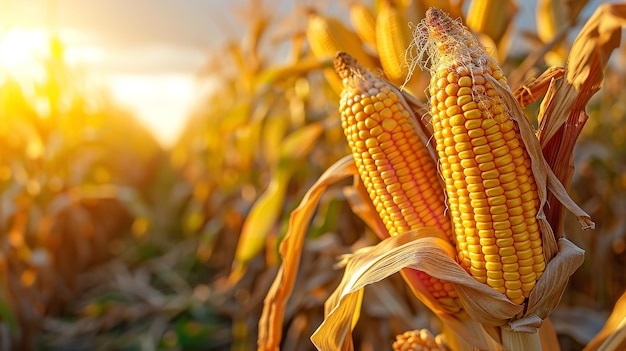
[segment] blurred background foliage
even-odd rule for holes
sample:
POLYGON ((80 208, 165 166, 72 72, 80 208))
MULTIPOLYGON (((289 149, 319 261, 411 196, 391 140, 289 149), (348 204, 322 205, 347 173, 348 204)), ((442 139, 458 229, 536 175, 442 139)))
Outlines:
MULTIPOLYGON (((257 324, 264 296, 277 271, 279 238, 285 233, 289 214, 323 171, 348 152, 339 123, 336 83, 328 74, 332 61, 315 51, 307 28, 316 16, 332 19, 357 39, 344 45, 358 46, 377 69, 385 69, 375 45, 349 17, 359 3, 342 2, 331 14, 322 7, 297 7, 288 18, 277 18, 266 2, 251 0, 235 20, 245 22, 246 32, 209 56, 197 80, 214 82, 220 89, 200 99, 177 143, 165 150, 144 127, 89 80, 89 75, 65 63, 62 40, 51 37, 49 54, 40 61, 45 73, 42 79, 19 81, 7 78, 0 82, 0 341, 0 349, 77 350, 247 350, 255 348, 257 324)), ((575 219, 566 233, 588 253, 584 266, 576 273, 553 320, 564 350, 581 349, 597 332, 626 286, 626 144, 626 101, 624 91, 623 51, 615 55, 603 88, 588 107, 590 117, 576 150, 572 195, 592 216, 598 227, 593 233, 579 232, 575 219)), ((364 3, 374 18, 391 6, 415 24, 428 6, 437 6, 463 18, 489 47, 505 69, 514 88, 551 65, 563 65, 572 36, 591 11, 583 11, 586 1, 538 1, 537 29, 514 33, 512 24, 519 14, 516 4, 506 1, 505 16, 490 15, 474 1, 379 0, 364 3), (487 27, 478 18, 478 12, 500 22, 487 27), (516 40, 529 44, 524 47, 511 44, 516 40)), ((342 272, 333 269, 337 256, 373 242, 373 236, 349 209, 347 194, 337 185, 323 197, 312 224, 294 294, 287 309, 284 350, 311 350, 308 338, 323 319, 323 303, 339 281, 342 272)), ((368 288, 355 342, 363 349, 387 349, 396 333, 430 324, 430 316, 399 279, 389 279, 368 288)), ((427 80, 418 71, 407 87, 421 101, 427 80)), ((530 118, 536 115, 538 103, 526 108, 530 118)))

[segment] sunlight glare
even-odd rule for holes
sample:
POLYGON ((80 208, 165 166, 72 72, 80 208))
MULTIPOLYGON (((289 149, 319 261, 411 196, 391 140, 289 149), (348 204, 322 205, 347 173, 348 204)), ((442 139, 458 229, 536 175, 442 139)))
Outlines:
POLYGON ((0 70, 11 75, 24 76, 22 75, 33 76, 37 67, 36 60, 46 54, 48 50, 48 36, 46 32, 40 29, 28 29, 14 28, 5 33, 0 36, 0 70))

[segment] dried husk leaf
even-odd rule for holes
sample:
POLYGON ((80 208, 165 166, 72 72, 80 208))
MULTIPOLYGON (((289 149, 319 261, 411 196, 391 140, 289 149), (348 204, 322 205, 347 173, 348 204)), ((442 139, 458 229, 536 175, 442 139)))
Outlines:
POLYGON ((351 154, 342 158, 329 168, 307 192, 298 207, 291 213, 288 231, 281 244, 280 251, 283 260, 276 277, 265 299, 263 311, 259 323, 258 350, 279 350, 285 310, 288 299, 292 291, 300 260, 302 247, 308 229, 308 225, 320 199, 327 187, 357 173, 351 154))
MULTIPOLYGON (((621 36, 621 28, 625 25, 626 9, 625 4, 601 5, 584 26, 574 43, 570 53, 568 61, 566 78, 560 86, 554 89, 553 95, 543 101, 539 116, 540 128, 538 134, 545 158, 556 176, 567 190, 570 186, 574 168, 573 161, 573 149, 577 139, 588 117, 585 111, 585 106, 589 100, 601 86, 604 78, 604 71, 613 50, 619 45, 621 36)), ((561 236, 564 220, 564 211, 555 198, 549 195, 546 213, 548 219, 555 229, 557 237, 561 236)))
POLYGON ((523 108, 536 101, 550 90, 550 86, 553 85, 556 80, 562 78, 565 73, 565 69, 563 67, 553 66, 547 69, 536 78, 530 80, 524 83, 512 93, 522 108, 523 108))
POLYGON ((530 316, 535 315, 543 319, 547 317, 557 306, 565 289, 570 276, 581 266, 584 260, 584 251, 565 238, 561 238, 558 242, 559 249, 557 255, 553 257, 546 267, 542 276, 537 282, 535 288, 530 292, 527 310, 524 316, 530 316))
MULTIPOLYGON (((543 148, 543 153, 546 161, 556 177, 563 185, 564 189, 569 189, 574 173, 574 166, 573 151, 579 136, 585 124, 589 117, 584 111, 580 111, 579 115, 570 115, 566 122, 543 148)), ((554 229, 556 237, 559 238, 563 236, 565 215, 565 210, 553 195, 549 193, 548 200, 548 205, 545 210, 547 219, 552 225, 554 229)))
MULTIPOLYGON (((545 96, 540 105, 538 116, 538 121, 540 125, 543 120, 547 115, 547 108, 551 105, 557 90, 556 83, 556 79, 550 79, 547 89, 545 93, 545 96)), ((522 106, 520 102, 521 107, 522 106)), ((519 99, 518 100, 519 103, 519 99)))
POLYGON ((547 108, 550 118, 543 119, 539 129, 539 137, 543 146, 555 135, 571 114, 576 115, 583 111, 588 101, 601 87, 604 77, 604 71, 613 50, 619 46, 621 38, 621 29, 626 23, 626 4, 606 4, 598 7, 582 29, 572 46, 568 59, 566 78, 558 90, 552 104, 547 108))
MULTIPOLYGON (((326 306, 327 315, 324 322, 310 339, 321 350, 336 350, 348 338, 347 327, 353 323, 352 317, 358 300, 355 296, 364 286, 377 282, 405 268, 409 268, 422 271, 432 276, 455 284, 467 313, 485 325, 502 325, 523 311, 523 306, 512 303, 502 294, 475 280, 454 260, 455 250, 438 229, 428 227, 419 229, 388 238, 370 249, 362 250, 346 258, 346 268, 343 279, 338 288, 327 301, 326 306)), ((445 317, 443 323, 449 326, 457 324, 455 332, 464 333, 462 324, 451 316, 445 317)), ((436 306, 430 306, 433 302, 426 299, 423 303, 436 310, 436 306)), ((488 350, 491 346, 475 345, 488 350)))
MULTIPOLYGON (((580 134, 589 116, 583 111, 579 111, 578 115, 572 114, 567 118, 566 122, 548 142, 544 144, 540 137, 539 140, 542 145, 544 157, 550 167, 566 189, 569 188, 574 169, 573 160, 573 149, 580 134)), ((556 83, 553 79, 549 85, 545 97, 540 106, 538 117, 539 124, 544 123, 544 119, 551 119, 548 110, 552 104, 558 89, 556 83)), ((559 223, 558 219, 547 216, 554 227, 556 223, 559 223)), ((549 199, 549 204, 553 204, 559 208, 553 199, 549 199)))
MULTIPOLYGON (((506 350, 541 350, 541 341, 537 332, 521 332, 517 331, 504 327, 501 331, 502 342, 506 350)), ((535 322, 538 328, 541 323, 541 321, 538 317, 534 316, 535 322)))

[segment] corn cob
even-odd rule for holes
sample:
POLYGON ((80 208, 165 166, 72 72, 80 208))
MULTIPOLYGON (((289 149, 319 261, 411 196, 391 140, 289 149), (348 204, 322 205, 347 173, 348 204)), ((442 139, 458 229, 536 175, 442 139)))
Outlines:
POLYGON ((412 41, 412 35, 409 23, 404 14, 401 10, 392 4, 384 2, 381 6, 376 21, 376 42, 381 64, 385 74, 392 83, 399 85, 404 83, 407 75, 409 66, 406 59, 405 54, 412 41))
MULTIPOLYGON (((399 92, 387 81, 377 78, 347 54, 339 53, 335 59, 335 70, 344 83, 340 104, 342 127, 362 180, 367 189, 372 202, 390 235, 396 235, 414 229, 428 226, 438 228, 452 240, 451 222, 445 215, 445 205, 444 196, 437 173, 436 165, 427 148, 421 140, 407 107, 399 92)), ((450 283, 446 283, 419 272, 421 279, 430 293, 452 312, 459 310, 456 291, 450 283)))
POLYGON ((333 58, 338 51, 343 51, 348 52, 366 67, 373 68, 377 66, 375 62, 366 52, 358 35, 349 29, 340 21, 333 17, 323 16, 311 9, 308 14, 308 20, 306 32, 307 39, 314 55, 318 58, 333 58))
POLYGON ((431 72, 430 99, 432 120, 441 173, 445 182, 449 208, 453 220, 459 262, 475 279, 506 295, 512 302, 520 304, 527 297, 544 270, 545 263, 539 226, 536 218, 539 202, 537 188, 531 168, 530 158, 508 109, 487 76, 491 76, 501 84, 508 87, 502 71, 466 28, 441 11, 431 8, 427 13, 421 32, 420 45, 428 51, 431 72))
POLYGON ((467 26, 475 32, 485 34, 491 38, 497 44, 505 33, 510 22, 510 8, 516 6, 513 2, 497 0, 475 0, 471 2, 466 20, 467 26))
POLYGON ((350 4, 350 10, 349 12, 350 20, 357 34, 363 42, 369 44, 374 50, 376 47, 376 34, 375 30, 376 24, 376 18, 372 10, 366 5, 359 2, 354 2, 350 4))
POLYGON ((392 346, 394 351, 441 351, 445 350, 443 346, 439 345, 432 333, 426 329, 419 330, 408 331, 397 336, 392 346))
MULTIPOLYGON (((332 59, 338 51, 343 51, 348 52, 370 69, 377 67, 376 63, 366 52, 358 35, 346 27, 342 22, 335 18, 323 16, 318 13, 314 10, 309 10, 306 34, 309 45, 315 57, 321 60, 326 59, 332 59)), ((324 75, 331 86, 338 94, 342 89, 342 85, 340 81, 334 73, 332 68, 324 69, 324 75)))

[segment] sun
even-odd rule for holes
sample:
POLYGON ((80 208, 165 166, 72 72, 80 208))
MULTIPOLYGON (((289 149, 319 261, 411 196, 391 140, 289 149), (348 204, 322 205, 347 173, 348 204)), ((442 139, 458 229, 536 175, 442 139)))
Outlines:
POLYGON ((30 76, 34 75, 37 64, 37 60, 44 56, 48 50, 49 40, 47 33, 43 30, 39 29, 32 29, 12 28, 5 32, 0 34, 0 71, 11 76, 30 76))

